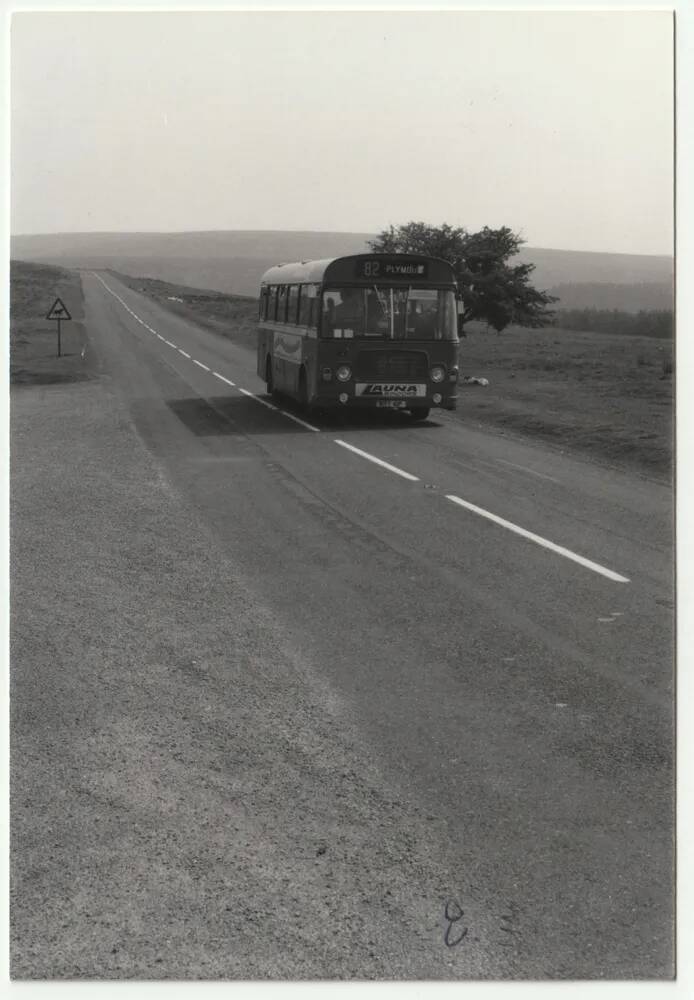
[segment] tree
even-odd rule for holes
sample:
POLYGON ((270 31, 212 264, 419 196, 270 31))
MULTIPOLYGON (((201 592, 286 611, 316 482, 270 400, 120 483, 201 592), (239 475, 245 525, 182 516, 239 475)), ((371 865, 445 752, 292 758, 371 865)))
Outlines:
POLYGON ((454 268, 463 304, 462 325, 471 320, 482 320, 500 332, 511 323, 529 327, 542 327, 551 321, 553 313, 548 307, 557 299, 545 291, 539 291, 530 284, 530 276, 535 268, 534 264, 508 264, 509 259, 517 254, 524 241, 507 227, 494 230, 487 227, 473 234, 465 229, 444 224, 438 227, 415 221, 396 227, 391 226, 368 244, 374 252, 419 253, 442 258, 450 262, 454 268))

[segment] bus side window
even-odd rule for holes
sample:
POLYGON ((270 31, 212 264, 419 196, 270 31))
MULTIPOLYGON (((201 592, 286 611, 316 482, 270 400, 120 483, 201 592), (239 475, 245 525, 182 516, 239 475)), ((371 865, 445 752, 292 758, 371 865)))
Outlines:
POLYGON ((301 285, 300 289, 299 314, 299 321, 300 325, 309 327, 315 325, 315 315, 313 309, 315 291, 314 290, 315 286, 309 285, 301 285))
POLYGON ((299 289, 299 285, 290 285, 288 291, 288 310, 287 323, 296 324, 298 320, 297 311, 298 311, 299 289))
POLYGON ((304 285, 300 287, 299 323, 303 326, 310 326, 311 303, 313 301, 309 298, 308 291, 308 286, 304 285))
POLYGON ((300 301, 299 307, 300 313, 299 323, 304 326, 315 328, 317 324, 317 309, 316 286, 308 284, 301 286, 300 301))
POLYGON ((277 286, 277 322, 282 323, 286 323, 287 312, 288 286, 282 285, 277 286))
POLYGON ((265 301, 266 309, 264 318, 270 321, 274 321, 276 312, 276 286, 269 286, 266 290, 266 303, 265 301))

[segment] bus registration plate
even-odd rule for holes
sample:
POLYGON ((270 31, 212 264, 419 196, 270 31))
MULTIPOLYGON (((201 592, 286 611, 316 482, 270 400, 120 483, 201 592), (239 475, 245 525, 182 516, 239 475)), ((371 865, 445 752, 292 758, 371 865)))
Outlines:
POLYGON ((379 400, 375 402, 377 408, 381 408, 402 409, 406 408, 407 404, 405 400, 379 400))

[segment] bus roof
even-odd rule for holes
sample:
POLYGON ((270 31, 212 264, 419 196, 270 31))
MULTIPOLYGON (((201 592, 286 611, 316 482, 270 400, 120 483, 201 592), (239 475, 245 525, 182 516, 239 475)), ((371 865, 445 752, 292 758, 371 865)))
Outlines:
POLYGON ((416 254, 388 254, 370 253, 276 265, 267 270, 261 278, 261 285, 312 283, 353 284, 378 283, 411 284, 414 280, 419 285, 455 285, 455 275, 452 265, 443 259, 416 254), (379 265, 377 277, 373 268, 375 264, 379 265))

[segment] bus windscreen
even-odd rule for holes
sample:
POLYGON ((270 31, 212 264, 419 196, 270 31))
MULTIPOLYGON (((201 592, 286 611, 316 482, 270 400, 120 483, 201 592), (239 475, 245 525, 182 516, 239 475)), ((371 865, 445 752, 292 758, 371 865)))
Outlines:
POLYGON ((380 286, 375 284, 368 287, 345 286, 325 289, 322 298, 321 336, 328 338, 366 338, 400 340, 434 340, 457 341, 457 312, 454 291, 427 288, 380 286))

